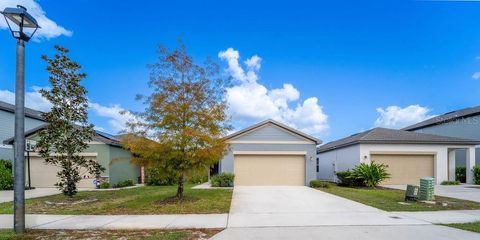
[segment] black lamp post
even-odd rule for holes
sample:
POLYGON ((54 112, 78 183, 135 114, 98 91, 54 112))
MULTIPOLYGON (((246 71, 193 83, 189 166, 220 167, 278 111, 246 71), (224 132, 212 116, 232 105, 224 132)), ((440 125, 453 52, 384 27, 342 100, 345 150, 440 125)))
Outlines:
POLYGON ((25 233, 25 159, 24 155, 25 151, 25 133, 24 128, 25 112, 24 108, 25 102, 24 100, 25 90, 24 84, 25 42, 28 42, 39 27, 38 23, 31 15, 27 13, 27 9, 23 6, 17 5, 17 8, 5 8, 2 13, 12 33, 13 37, 17 39, 16 58, 16 78, 15 101, 15 118, 14 153, 14 229, 17 234, 25 233), (33 29, 32 33, 28 35, 23 31, 27 28, 33 29))

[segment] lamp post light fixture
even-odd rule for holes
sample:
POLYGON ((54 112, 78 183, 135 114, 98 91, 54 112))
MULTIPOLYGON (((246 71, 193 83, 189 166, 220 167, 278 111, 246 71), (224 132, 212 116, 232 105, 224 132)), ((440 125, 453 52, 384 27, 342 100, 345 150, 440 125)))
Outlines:
POLYGON ((25 51, 25 42, 28 42, 39 27, 40 27, 35 19, 31 15, 27 13, 27 9, 21 5, 17 5, 17 8, 5 8, 3 12, 0 13, 4 15, 6 21, 9 28, 12 33, 13 37, 17 39, 16 56, 16 77, 15 100, 15 119, 14 142, 14 229, 17 234, 21 234, 25 232, 25 155, 25 130, 24 132, 25 111, 24 107, 25 103, 24 97, 25 93, 24 79, 25 51), (33 29, 32 33, 28 35, 23 31, 26 29, 33 29))

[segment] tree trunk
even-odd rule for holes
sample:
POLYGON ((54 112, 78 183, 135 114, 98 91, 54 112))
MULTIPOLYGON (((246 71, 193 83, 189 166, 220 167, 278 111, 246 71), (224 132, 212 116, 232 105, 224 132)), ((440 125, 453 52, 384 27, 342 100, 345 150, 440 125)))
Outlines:
POLYGON ((178 179, 178 185, 176 197, 179 199, 182 199, 183 198, 184 184, 184 180, 183 176, 180 176, 178 179))

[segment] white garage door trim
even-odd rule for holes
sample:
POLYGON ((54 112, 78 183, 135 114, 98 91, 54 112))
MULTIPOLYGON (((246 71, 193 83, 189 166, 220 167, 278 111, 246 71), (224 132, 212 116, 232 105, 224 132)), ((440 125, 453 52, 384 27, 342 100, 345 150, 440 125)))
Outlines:
MULTIPOLYGON (((75 154, 79 156, 90 157, 98 157, 98 153, 95 153, 87 152, 85 153, 81 153, 75 154)), ((37 152, 30 152, 29 155, 31 157, 41 157, 41 155, 37 152)), ((50 155, 52 156, 59 156, 59 154, 54 153, 52 154, 50 155)), ((25 156, 27 156, 27 153, 25 153, 25 156)))
MULTIPOLYGON (((244 154, 237 152, 234 155, 234 173, 236 174, 235 181, 235 185, 240 186, 270 186, 275 185, 282 186, 280 185, 289 186, 305 186, 306 176, 306 160, 305 158, 306 152, 296 151, 240 151, 244 154), (258 156, 259 158, 266 157, 286 157, 291 156, 292 160, 288 160, 285 158, 277 161, 283 161, 284 165, 275 165, 275 160, 268 158, 264 161, 268 161, 267 164, 258 165, 257 171, 250 171, 246 162, 244 166, 240 165, 247 168, 248 173, 241 174, 241 170, 245 171, 245 169, 239 169, 239 165, 241 161, 254 160, 246 158, 247 159, 242 160, 241 156, 246 157, 251 157, 258 156), (300 168, 292 167, 297 164, 301 164, 300 168), (293 173, 293 175, 285 174, 288 172, 293 173), (291 161, 293 162, 285 162, 285 160, 291 161), (254 180, 258 178, 258 182, 254 180), (243 183, 239 183, 240 180, 243 183)), ((255 163, 250 162, 250 170, 255 163)))
POLYGON ((233 155, 235 156, 236 155, 305 155, 308 153, 305 151, 233 151, 233 155))

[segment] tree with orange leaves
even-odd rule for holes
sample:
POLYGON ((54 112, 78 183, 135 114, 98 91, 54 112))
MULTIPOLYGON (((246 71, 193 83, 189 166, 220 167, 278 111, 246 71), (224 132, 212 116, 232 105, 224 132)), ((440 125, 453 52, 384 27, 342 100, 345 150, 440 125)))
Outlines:
POLYGON ((176 198, 183 199, 184 180, 196 172, 210 167, 221 159, 225 153, 227 147, 222 138, 231 127, 228 120, 226 100, 225 96, 228 80, 221 77, 219 73, 219 66, 210 60, 201 65, 194 63, 192 57, 187 54, 185 45, 181 44, 179 48, 172 51, 161 45, 158 50, 158 62, 148 66, 150 70, 150 76, 149 87, 154 91, 148 96, 139 96, 138 99, 143 101, 146 106, 145 111, 134 113, 138 120, 128 122, 129 132, 122 139, 123 145, 133 153, 137 162, 143 165, 160 168, 166 173, 175 175, 178 185, 176 198))

